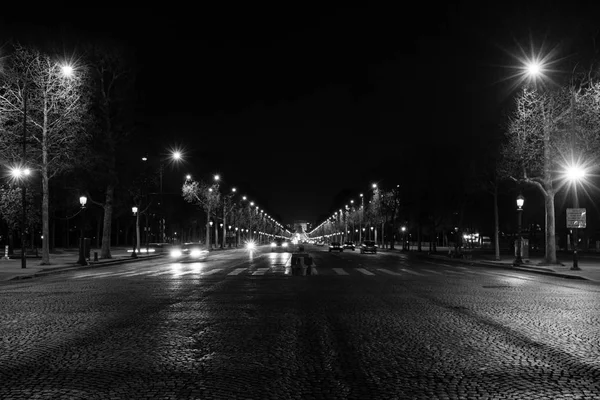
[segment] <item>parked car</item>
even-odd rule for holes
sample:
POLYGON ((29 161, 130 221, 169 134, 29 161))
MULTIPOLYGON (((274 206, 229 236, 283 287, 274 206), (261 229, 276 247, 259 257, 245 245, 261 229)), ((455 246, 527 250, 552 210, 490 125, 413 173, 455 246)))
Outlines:
POLYGON ((355 245, 354 243, 350 241, 346 241, 345 243, 344 241, 343 248, 346 249, 351 249, 353 252, 355 249, 355 245))
POLYGON ((325 242, 322 240, 320 240, 316 242, 316 245, 319 246, 324 246, 325 242))
POLYGON ((377 246, 375 242, 376 241, 368 240, 362 243, 360 247, 360 252, 361 254, 368 253, 377 253, 377 246))
POLYGON ((176 245, 172 247, 169 254, 171 259, 177 261, 199 261, 204 260, 208 257, 209 251, 206 249, 204 244, 191 242, 180 245, 176 245))
POLYGON ((329 246, 329 252, 336 251, 343 252, 343 247, 340 242, 331 242, 329 246))
POLYGON ((278 238, 271 242, 271 251, 274 252, 284 252, 291 251, 289 242, 283 239, 279 238, 278 238))

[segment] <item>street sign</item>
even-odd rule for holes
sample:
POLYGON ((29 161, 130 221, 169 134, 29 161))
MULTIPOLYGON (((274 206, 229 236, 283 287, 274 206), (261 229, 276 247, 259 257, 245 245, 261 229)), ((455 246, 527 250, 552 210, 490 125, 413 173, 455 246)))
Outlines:
POLYGON ((586 228, 586 208, 567 208, 567 219, 566 228, 586 228))

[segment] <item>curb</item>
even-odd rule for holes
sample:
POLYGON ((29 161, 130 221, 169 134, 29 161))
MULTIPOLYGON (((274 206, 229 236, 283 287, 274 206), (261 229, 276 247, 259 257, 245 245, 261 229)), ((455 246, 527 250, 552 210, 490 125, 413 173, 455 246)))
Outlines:
POLYGON ((8 281, 30 279, 36 277, 62 273, 74 270, 82 270, 92 268, 96 268, 120 264, 124 264, 159 258, 164 254, 155 255, 128 259, 117 259, 99 262, 91 262, 86 266, 77 264, 54 268, 46 270, 42 270, 36 273, 29 275, 16 276, 5 281, 8 281))
POLYGON ((434 256, 423 254, 417 256, 421 258, 425 258, 435 260, 442 260, 460 264, 474 265, 487 266, 509 270, 517 270, 551 276, 560 277, 565 279, 584 280, 591 280, 585 277, 574 275, 560 273, 547 268, 539 267, 541 268, 521 266, 515 267, 517 266, 499 264, 491 261, 477 260, 469 260, 446 258, 442 258, 445 256, 434 256))

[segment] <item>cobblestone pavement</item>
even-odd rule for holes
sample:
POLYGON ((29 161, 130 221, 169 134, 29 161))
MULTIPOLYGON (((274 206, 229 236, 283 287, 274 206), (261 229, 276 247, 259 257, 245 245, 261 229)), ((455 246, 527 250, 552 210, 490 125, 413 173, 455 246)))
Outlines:
POLYGON ((600 399, 600 286, 593 282, 563 279, 526 272, 443 264, 399 254, 318 253, 314 253, 317 275, 295 276, 287 273, 290 255, 265 253, 202 263, 136 263, 116 267, 74 271, 29 280, 0 283, 0 399, 437 399, 600 399))

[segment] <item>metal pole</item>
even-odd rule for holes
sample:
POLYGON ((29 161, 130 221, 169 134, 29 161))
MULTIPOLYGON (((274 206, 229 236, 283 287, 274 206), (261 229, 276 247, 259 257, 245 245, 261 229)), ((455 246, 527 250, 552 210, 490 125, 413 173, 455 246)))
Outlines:
POLYGON ((514 266, 519 266, 523 263, 521 254, 522 250, 522 237, 521 233, 522 229, 521 230, 522 220, 522 208, 518 208, 517 212, 518 214, 518 234, 517 253, 516 258, 514 262, 513 263, 514 266))
POLYGON ((84 236, 85 214, 86 208, 83 204, 82 207, 82 212, 80 233, 79 246, 79 257, 78 264, 83 265, 87 265, 87 261, 85 260, 84 249, 84 236))
MULTIPOLYGON (((25 174, 23 174, 22 178, 22 208, 21 231, 21 266, 23 269, 26 268, 26 261, 25 246, 26 234, 25 230, 26 224, 26 197, 25 174)), ((25 80, 23 91, 23 121, 22 144, 22 169, 27 168, 25 167, 26 159, 26 142, 27 132, 26 128, 27 110, 27 85, 25 80)))
MULTIPOLYGON (((571 159, 574 164, 575 157, 574 159, 575 144, 575 96, 574 89, 572 89, 571 104, 571 122, 572 126, 571 129, 571 159)), ((578 242, 578 229, 576 226, 573 230, 573 262, 571 270, 581 270, 578 266, 578 256, 577 252, 578 242)), ((577 183, 575 180, 574 189, 574 208, 578 208, 577 183)))
POLYGON ((162 161, 160 164, 159 173, 160 179, 159 177, 160 185, 160 221, 161 239, 161 243, 165 243, 166 242, 165 235, 165 226, 164 209, 163 182, 163 170, 164 166, 162 161))

